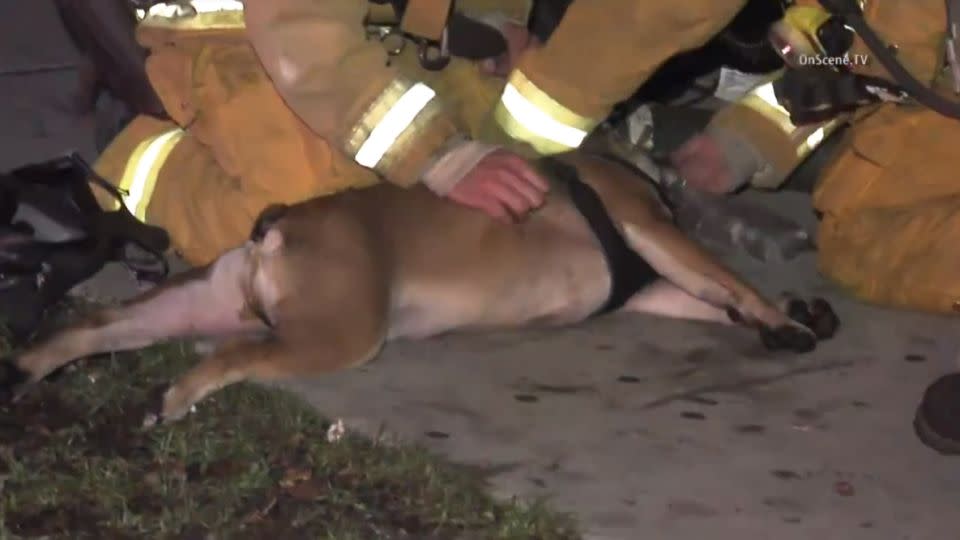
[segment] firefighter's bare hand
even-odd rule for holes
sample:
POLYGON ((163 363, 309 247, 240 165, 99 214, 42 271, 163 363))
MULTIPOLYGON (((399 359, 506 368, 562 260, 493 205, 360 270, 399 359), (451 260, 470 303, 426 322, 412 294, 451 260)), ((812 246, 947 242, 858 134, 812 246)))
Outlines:
POLYGON ((466 174, 448 194, 449 198, 458 203, 484 212, 492 217, 507 222, 516 222, 523 219, 529 212, 541 206, 545 199, 548 188, 548 184, 532 166, 524 158, 506 150, 498 150, 488 155, 466 174))
POLYGON ((680 176, 685 179, 688 185, 697 189, 713 193, 728 193, 734 190, 738 184, 729 165, 722 149, 718 143, 707 134, 698 134, 682 145, 669 156, 671 164, 680 176))

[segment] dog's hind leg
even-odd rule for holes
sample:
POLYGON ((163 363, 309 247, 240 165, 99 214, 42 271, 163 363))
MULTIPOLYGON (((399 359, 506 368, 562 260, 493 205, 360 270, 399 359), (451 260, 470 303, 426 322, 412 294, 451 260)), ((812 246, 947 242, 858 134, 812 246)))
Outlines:
POLYGON ((261 341, 234 341, 219 348, 182 376, 164 392, 161 403, 153 404, 156 408, 148 413, 144 421, 145 426, 181 419, 195 405, 211 394, 229 385, 246 381, 265 383, 319 375, 362 364, 373 358, 382 347, 383 335, 369 334, 364 335, 347 333, 338 335, 322 331, 308 340, 282 336, 261 341))
POLYGON ((245 315, 243 278, 249 269, 243 249, 238 249, 227 253, 210 266, 176 275, 157 287, 119 306, 100 309, 53 333, 20 353, 0 362, 0 395, 7 394, 17 398, 31 383, 39 381, 57 369, 77 359, 100 353, 137 349, 174 338, 265 331, 266 327, 260 320, 245 315))
POLYGON ((225 386, 243 381, 268 382, 290 378, 316 376, 363 364, 377 355, 388 334, 390 299, 389 276, 379 258, 380 254, 363 230, 347 220, 335 220, 319 227, 310 221, 299 222, 295 216, 288 224, 280 224, 265 231, 259 274, 253 286, 264 293, 259 299, 272 327, 271 337, 261 342, 235 342, 222 347, 204 359, 167 389, 157 410, 144 421, 148 424, 176 420, 188 412, 193 405, 225 386))
POLYGON ((220 388, 243 381, 269 382, 292 378, 317 376, 364 364, 374 358, 383 346, 388 330, 388 313, 386 296, 375 296, 376 288, 371 286, 361 290, 348 285, 335 287, 334 299, 329 289, 326 293, 312 294, 301 288, 302 298, 298 299, 297 306, 311 305, 311 310, 285 314, 282 305, 278 306, 275 330, 270 338, 256 342, 232 342, 216 350, 175 382, 163 395, 163 403, 145 419, 145 425, 176 420, 188 412, 192 406, 220 388))

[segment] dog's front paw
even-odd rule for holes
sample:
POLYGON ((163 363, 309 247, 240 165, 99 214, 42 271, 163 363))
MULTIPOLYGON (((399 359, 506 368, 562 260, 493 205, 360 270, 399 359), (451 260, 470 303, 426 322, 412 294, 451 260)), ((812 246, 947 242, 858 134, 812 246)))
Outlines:
POLYGON ((764 345, 767 349, 772 351, 781 350, 789 350, 796 353, 807 353, 812 351, 816 348, 817 338, 813 332, 805 327, 798 324, 787 324, 773 328, 762 328, 760 332, 761 338, 764 345))
POLYGON ((840 323, 839 319, 832 307, 827 301, 821 298, 817 298, 807 301, 791 295, 785 295, 781 304, 783 312, 789 319, 789 323, 761 329, 761 337, 765 346, 771 350, 790 350, 797 353, 804 353, 813 351, 819 341, 828 340, 835 335, 840 323))
POLYGON ((793 320, 807 328, 821 341, 831 339, 836 333, 840 324, 839 318, 829 303, 824 298, 813 298, 810 302, 794 297, 787 297, 785 301, 784 312, 793 320))
POLYGON ((15 401, 24 393, 30 380, 30 374, 18 365, 14 357, 5 357, 0 359, 0 403, 7 403, 15 401))

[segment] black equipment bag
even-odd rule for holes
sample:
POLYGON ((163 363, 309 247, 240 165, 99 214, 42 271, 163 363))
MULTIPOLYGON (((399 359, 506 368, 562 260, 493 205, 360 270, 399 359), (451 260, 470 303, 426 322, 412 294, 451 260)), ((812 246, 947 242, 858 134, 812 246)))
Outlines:
POLYGON ((74 155, 25 166, 0 174, 0 324, 14 342, 19 343, 29 339, 51 311, 73 287, 91 277, 111 261, 125 262, 143 280, 158 281, 167 275, 167 265, 163 253, 169 248, 169 238, 164 230, 138 222, 123 205, 117 211, 103 211, 95 199, 88 179, 100 184, 120 200, 120 193, 111 185, 94 173, 83 159, 74 155), (151 256, 152 262, 137 261, 130 257, 131 246, 151 256))

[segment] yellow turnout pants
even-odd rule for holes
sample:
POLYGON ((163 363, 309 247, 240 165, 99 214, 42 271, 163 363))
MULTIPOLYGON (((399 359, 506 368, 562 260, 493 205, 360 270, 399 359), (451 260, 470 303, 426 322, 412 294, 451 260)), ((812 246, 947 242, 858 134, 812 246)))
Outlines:
MULTIPOLYGON (((312 197, 377 183, 377 177, 310 130, 285 104, 240 31, 171 34, 171 44, 152 53, 147 62, 148 74, 173 122, 142 116, 132 121, 112 142, 95 165, 97 172, 127 192, 126 203, 142 221, 165 228, 170 234, 174 248, 189 264, 206 264, 223 251, 244 241, 257 214, 269 204, 297 202, 312 197)), ((504 83, 482 75, 473 63, 454 59, 447 68, 436 73, 420 69, 420 76, 457 111, 464 126, 475 132, 498 99, 504 83)), ((409 46, 394 61, 416 66, 415 47, 409 46)), ((115 200, 101 193, 103 206, 116 205, 115 200)))
POLYGON ((843 153, 827 170, 814 193, 814 204, 824 215, 820 230, 819 265, 822 272, 862 300, 883 305, 946 314, 960 314, 960 161, 960 123, 923 108, 899 107, 891 104, 883 106, 851 127, 843 153))

